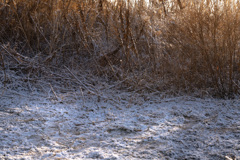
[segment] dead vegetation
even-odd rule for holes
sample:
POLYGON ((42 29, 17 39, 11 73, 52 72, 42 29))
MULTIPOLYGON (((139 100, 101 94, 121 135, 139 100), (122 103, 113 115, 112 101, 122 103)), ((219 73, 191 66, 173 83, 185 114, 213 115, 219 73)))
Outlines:
POLYGON ((21 74, 21 80, 24 79, 32 85, 34 81, 41 79, 56 82, 56 79, 63 81, 68 79, 61 75, 68 74, 69 78, 67 82, 74 79, 74 83, 77 83, 76 77, 80 75, 87 70, 91 74, 115 81, 119 81, 121 85, 130 90, 166 91, 173 93, 185 92, 190 93, 196 92, 200 95, 206 94, 221 97, 231 97, 240 92, 240 19, 239 14, 240 2, 232 0, 220 1, 216 0, 198 1, 191 0, 151 1, 148 5, 144 0, 134 1, 117 0, 112 2, 105 0, 92 1, 86 0, 27 0, 0 0, 0 45, 1 83, 5 86, 9 83, 13 72, 17 75, 21 74), (73 71, 76 78, 72 77, 73 71))

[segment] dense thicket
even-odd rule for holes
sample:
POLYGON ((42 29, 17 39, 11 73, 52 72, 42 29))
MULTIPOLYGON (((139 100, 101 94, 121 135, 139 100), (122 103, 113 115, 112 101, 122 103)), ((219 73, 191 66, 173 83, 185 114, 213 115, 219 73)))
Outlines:
POLYGON ((71 70, 90 69, 92 73, 98 76, 104 76, 112 80, 120 81, 128 88, 141 90, 160 91, 183 92, 214 95, 224 97, 230 97, 240 92, 240 11, 240 2, 233 0, 208 0, 204 1, 188 0, 152 0, 148 3, 142 0, 135 1, 127 0, 116 0, 112 2, 105 0, 0 0, 0 60, 3 78, 2 83, 7 83, 7 70, 18 70, 15 68, 22 68, 26 74, 40 76, 40 71, 43 67, 52 66, 63 69, 70 68, 71 70))

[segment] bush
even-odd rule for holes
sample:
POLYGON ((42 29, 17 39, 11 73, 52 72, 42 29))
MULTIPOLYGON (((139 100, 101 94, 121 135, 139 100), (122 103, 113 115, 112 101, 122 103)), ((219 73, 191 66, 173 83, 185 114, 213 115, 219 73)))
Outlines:
POLYGON ((185 87, 197 88, 202 89, 213 88, 215 89, 215 93, 221 96, 230 96, 235 93, 239 93, 239 62, 240 54, 239 50, 240 36, 240 24, 239 9, 240 5, 234 1, 230 0, 224 1, 210 1, 194 2, 190 1, 182 11, 177 13, 167 21, 163 38, 166 42, 165 48, 166 46, 167 55, 172 58, 169 68, 174 75, 175 80, 174 81, 179 83, 185 87))

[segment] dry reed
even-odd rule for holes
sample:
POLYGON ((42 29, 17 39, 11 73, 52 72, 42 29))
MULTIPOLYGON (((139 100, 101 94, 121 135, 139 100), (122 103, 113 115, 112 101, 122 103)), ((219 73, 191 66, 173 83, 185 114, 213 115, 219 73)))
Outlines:
MULTIPOLYGON (((158 91, 166 91, 172 88, 176 91, 194 92, 198 90, 222 97, 231 97, 235 94, 239 94, 240 78, 240 19, 239 15, 240 3, 233 0, 220 1, 216 0, 198 1, 191 0, 161 1, 151 1, 148 5, 144 0, 132 1, 117 0, 113 2, 105 0, 92 1, 86 0, 37 0, 8 0, 0 0, 0 44, 4 49, 0 49, 2 66, 6 80, 6 67, 24 65, 29 68, 38 66, 54 66, 63 70, 65 65, 72 70, 77 70, 81 68, 90 69, 93 74, 124 82, 125 87, 132 89, 158 91)), ((27 73, 36 74, 34 69, 27 69, 27 73)))

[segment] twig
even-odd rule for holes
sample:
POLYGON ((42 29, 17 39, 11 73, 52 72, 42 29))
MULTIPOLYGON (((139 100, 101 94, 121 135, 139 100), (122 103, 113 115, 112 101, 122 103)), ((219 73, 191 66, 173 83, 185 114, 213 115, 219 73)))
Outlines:
POLYGON ((70 69, 65 66, 64 66, 75 79, 82 85, 83 85, 84 88, 91 92, 95 94, 93 91, 92 91, 81 81, 70 71, 70 69))
POLYGON ((64 66, 71 74, 79 83, 83 85, 83 87, 93 94, 94 95, 95 95, 107 100, 111 100, 118 104, 120 104, 118 102, 113 99, 111 99, 107 97, 94 92, 88 88, 85 84, 82 84, 84 83, 80 81, 66 66, 64 66))
POLYGON ((29 89, 33 92, 31 85, 29 81, 29 78, 31 73, 30 71, 27 77, 27 82, 29 89))
POLYGON ((9 47, 9 44, 5 45, 1 45, 1 48, 15 60, 18 64, 29 63, 29 57, 24 56, 19 53, 15 50, 9 47))
POLYGON ((6 48, 1 45, 1 48, 5 50, 18 64, 22 64, 21 63, 17 58, 16 60, 15 56, 10 53, 6 48))
POLYGON ((13 96, 12 95, 13 94, 15 94, 23 97, 30 98, 30 96, 21 94, 20 93, 13 90, 9 90, 8 88, 4 87, 2 88, 6 90, 7 90, 11 93, 12 93, 11 96, 11 97, 15 97, 13 96))
MULTIPOLYGON (((233 84, 239 89, 237 90, 240 90, 240 88, 236 82, 232 80, 233 84)), ((239 91, 238 92, 240 93, 239 91)))
POLYGON ((85 106, 85 98, 81 87, 79 87, 82 95, 83 101, 83 105, 81 106, 85 106))
POLYGON ((0 51, 0 59, 2 62, 2 66, 4 74, 4 87, 6 87, 7 78, 5 66, 4 59, 2 54, 0 51))
POLYGON ((49 82, 49 84, 54 95, 57 100, 59 100, 59 99, 53 88, 51 84, 49 82))

